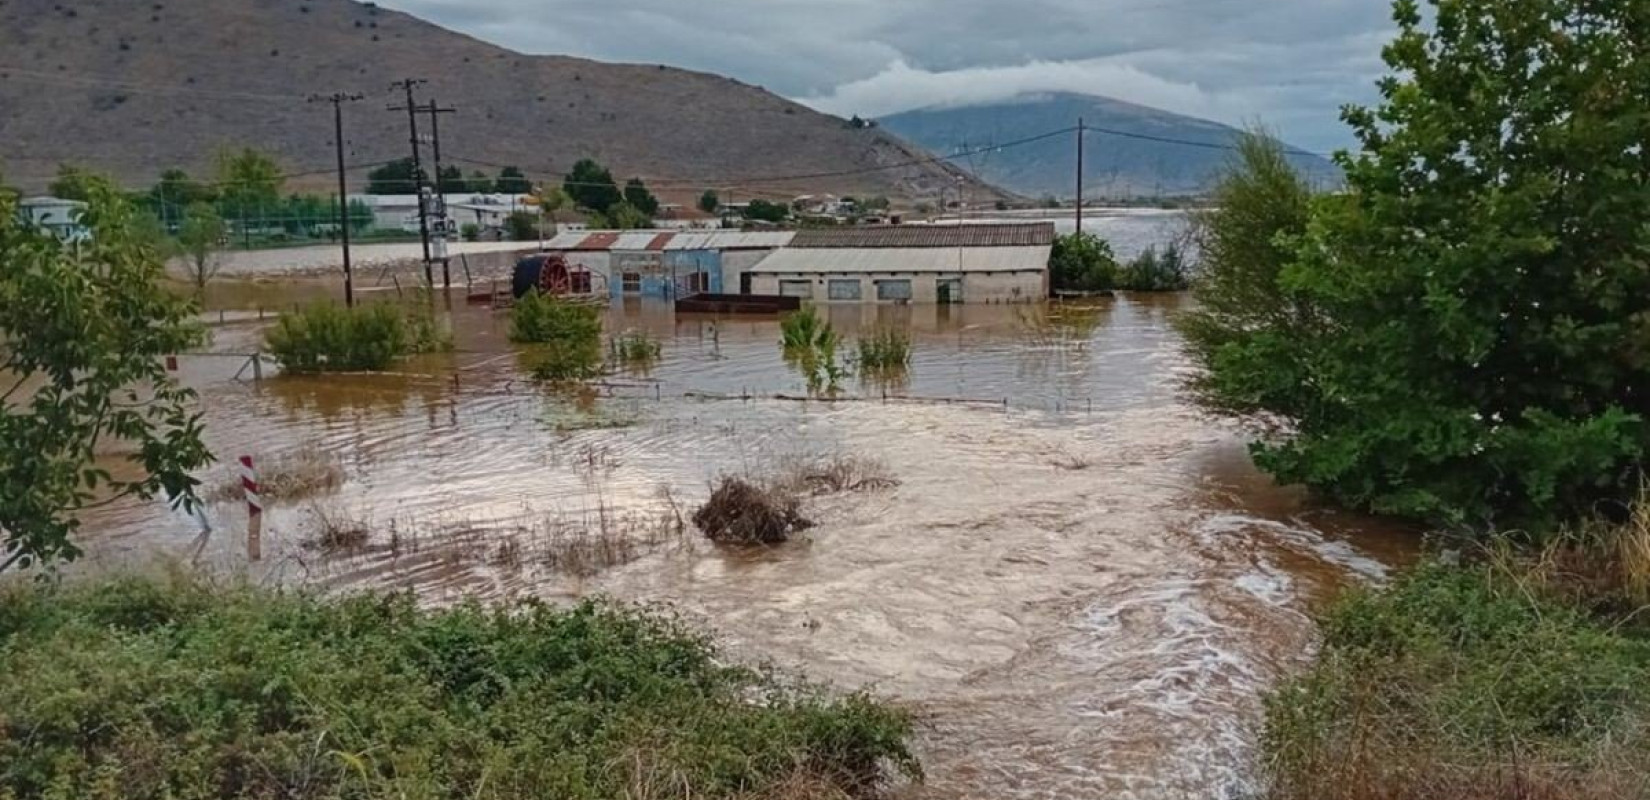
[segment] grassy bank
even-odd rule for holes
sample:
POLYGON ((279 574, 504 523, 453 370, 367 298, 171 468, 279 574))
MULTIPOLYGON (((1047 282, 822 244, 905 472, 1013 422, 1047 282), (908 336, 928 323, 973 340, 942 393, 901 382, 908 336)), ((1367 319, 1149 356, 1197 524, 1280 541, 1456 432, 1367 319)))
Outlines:
POLYGON ((420 611, 407 596, 365 596, 335 601, 300 594, 208 586, 195 581, 126 579, 70 589, 12 588, 0 596, 0 745, 0 798, 334 798, 791 798, 876 796, 897 771, 914 776, 919 768, 905 746, 911 725, 905 716, 861 695, 840 697, 763 672, 727 666, 707 640, 662 617, 597 602, 563 610, 535 603, 420 611))
POLYGON ((1625 800, 1650 794, 1650 641, 1642 620, 1594 589, 1620 568, 1574 541, 1549 547, 1538 556, 1502 553, 1463 567, 1433 563, 1417 569, 1386 589, 1359 592, 1343 600, 1324 620, 1325 646, 1310 672, 1283 685, 1269 700, 1263 750, 1272 797, 1281 800, 1404 800, 1428 798, 1547 800, 1625 800))

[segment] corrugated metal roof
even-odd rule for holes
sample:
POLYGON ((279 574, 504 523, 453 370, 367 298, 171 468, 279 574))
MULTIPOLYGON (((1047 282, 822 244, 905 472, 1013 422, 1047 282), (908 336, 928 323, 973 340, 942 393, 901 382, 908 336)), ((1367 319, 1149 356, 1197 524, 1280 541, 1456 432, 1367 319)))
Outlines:
POLYGON ((587 234, 575 246, 566 249, 589 251, 612 249, 620 238, 619 233, 605 232, 587 234))
POLYGON ((793 247, 778 250, 754 266, 749 272, 766 274, 827 273, 912 273, 1001 272, 1039 271, 1047 268, 1053 246, 987 246, 983 247, 799 248, 793 247))
POLYGON ((691 231, 678 233, 665 249, 670 250, 725 250, 748 249, 774 249, 788 245, 797 234, 793 231, 750 232, 735 230, 716 230, 712 231, 691 231))
POLYGON ((875 226, 807 229, 798 232, 790 244, 791 248, 926 248, 1051 246, 1056 235, 1053 222, 1033 223, 875 226))
POLYGON ((544 250, 573 250, 588 237, 589 233, 585 231, 564 231, 559 233, 546 243, 544 250))

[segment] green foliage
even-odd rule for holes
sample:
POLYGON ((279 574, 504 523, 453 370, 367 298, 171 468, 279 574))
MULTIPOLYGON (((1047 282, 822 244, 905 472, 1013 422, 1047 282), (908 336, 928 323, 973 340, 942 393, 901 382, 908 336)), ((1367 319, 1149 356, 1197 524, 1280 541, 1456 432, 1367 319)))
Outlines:
POLYGON ((280 204, 284 181, 279 165, 271 156, 252 148, 244 148, 238 151, 225 150, 217 156, 217 180, 220 186, 221 201, 226 209, 236 209, 234 213, 243 219, 260 211, 266 213, 280 204))
POLYGON ((7 711, 0 737, 0 796, 147 800, 165 798, 554 798, 594 800, 629 797, 668 774, 671 796, 717 798, 787 797, 794 780, 843 796, 877 796, 893 777, 885 765, 916 778, 921 769, 906 745, 913 729, 909 717, 862 694, 835 696, 821 687, 733 665, 707 639, 672 619, 595 601, 561 609, 538 601, 424 611, 410 594, 323 599, 300 593, 121 578, 70 589, 11 589, 0 596, 0 706, 7 711))
POLYGON ((650 220, 657 215, 660 207, 660 202, 647 188, 644 182, 639 178, 633 178, 627 182, 623 192, 624 202, 643 214, 650 220))
POLYGON ((1119 268, 1109 243, 1092 233, 1083 232, 1063 235, 1056 238, 1049 264, 1051 287, 1057 291, 1075 291, 1098 292, 1109 291, 1117 287, 1119 268))
POLYGON ((329 303, 321 303, 283 314, 275 326, 266 333, 266 345, 285 371, 292 373, 384 371, 398 358, 416 352, 414 336, 410 332, 406 313, 390 303, 371 303, 348 308, 329 303))
POLYGON ((533 190, 532 184, 519 167, 509 166, 504 166, 494 184, 494 190, 499 193, 521 195, 531 194, 533 190))
POLYGON ((644 370, 656 363, 662 354, 662 347, 658 340, 645 331, 634 330, 625 332, 610 341, 610 349, 614 361, 630 367, 644 370))
POLYGON ((534 290, 518 300, 512 310, 510 337, 512 342, 537 345, 528 355, 529 368, 537 379, 555 382, 581 381, 600 375, 602 362, 601 341, 602 320, 600 308, 589 304, 572 302, 534 290))
POLYGON ((719 209, 721 204, 719 194, 714 190, 706 190, 701 196, 698 201, 698 209, 708 214, 715 214, 719 209))
POLYGON ((418 177, 412 157, 405 157, 371 170, 368 174, 369 184, 365 192, 376 195, 411 195, 417 193, 418 177))
POLYGON ((453 194, 462 194, 474 191, 471 186, 469 181, 465 178, 461 169, 455 166, 441 168, 438 180, 438 192, 453 194))
POLYGON ((472 171, 468 184, 468 191, 479 194, 490 194, 494 192, 496 188, 495 181, 483 172, 478 170, 472 171))
POLYGON ((876 372, 883 373, 903 371, 908 368, 911 357, 911 344, 909 336, 902 331, 892 327, 880 327, 867 337, 863 337, 858 340, 858 362, 861 372, 876 372))
POLYGON ((182 169, 174 168, 164 171, 155 185, 151 188, 147 201, 162 221, 169 227, 180 225, 190 207, 200 203, 213 204, 219 199, 215 188, 194 180, 182 169))
POLYGON ((572 198, 577 206, 590 212, 604 214, 624 199, 609 170, 592 159, 582 159, 576 163, 565 179, 564 192, 572 198))
POLYGON ((1169 243, 1160 254, 1155 246, 1148 248, 1122 269, 1119 277, 1118 288, 1140 292, 1165 292, 1182 291, 1188 288, 1190 283, 1187 265, 1181 248, 1176 243, 1169 243))
POLYGON ((1263 758, 1278 800, 1326 800, 1403 797, 1615 797, 1590 790, 1649 768, 1650 644, 1594 621, 1572 608, 1533 597, 1521 581, 1488 568, 1457 569, 1428 564, 1399 579, 1390 589, 1358 591, 1338 604, 1324 622, 1325 644, 1311 672, 1283 684, 1268 702, 1263 758))
POLYGON ((20 221, 14 196, 0 194, 0 377, 0 529, 0 569, 73 558, 80 554, 72 539, 78 525, 76 514, 92 503, 127 495, 148 499, 163 494, 179 503, 192 504, 197 483, 189 474, 212 460, 203 443, 195 393, 178 385, 164 369, 162 358, 200 344, 204 332, 192 322, 195 305, 163 289, 164 261, 158 241, 141 216, 106 180, 87 179, 88 206, 81 220, 93 233, 88 241, 72 244, 20 221), (96 456, 115 441, 133 468, 116 475, 97 465, 96 456))
POLYGON ((760 199, 754 199, 749 204, 745 213, 745 219, 775 223, 782 223, 789 219, 791 211, 788 204, 771 202, 760 199))
POLYGON ((211 205, 204 203, 196 203, 188 208, 179 226, 176 242, 189 267, 191 282, 199 289, 203 289, 222 265, 216 258, 227 232, 227 226, 211 205))
POLYGON ((604 213, 590 213, 589 224, 592 229, 611 229, 628 230, 649 228, 652 224, 652 218, 625 200, 612 206, 604 213))
POLYGON ((808 306, 781 319, 782 340, 781 344, 783 356, 787 363, 799 369, 807 380, 810 392, 836 392, 847 373, 837 360, 840 338, 831 324, 820 317, 813 306, 808 306))
POLYGON ((89 201, 100 179, 91 172, 69 164, 59 164, 56 177, 48 186, 48 191, 52 196, 63 199, 85 202, 89 201))
POLYGON ((505 229, 510 238, 515 241, 530 241, 538 238, 539 215, 529 211, 515 211, 505 218, 505 229))
POLYGON ((1258 462, 1283 480, 1317 486, 1348 504, 1461 525, 1536 528, 1630 497, 1650 442, 1650 394, 1650 272, 1643 267, 1650 242, 1650 163, 1642 155, 1650 127, 1650 98, 1639 90, 1650 76, 1650 57, 1638 43, 1641 8, 1576 0, 1468 0, 1439 4, 1430 15, 1407 0, 1394 6, 1400 34, 1384 53, 1393 74, 1381 83, 1382 104, 1344 113, 1363 148, 1345 159, 1348 193, 1320 201, 1281 269, 1273 294, 1298 311, 1291 319, 1241 333, 1205 364, 1241 398, 1287 423, 1289 432, 1258 449, 1258 462))
POLYGON ((460 229, 460 234, 463 241, 470 242, 474 242, 479 240, 481 232, 481 227, 476 223, 464 223, 460 229))

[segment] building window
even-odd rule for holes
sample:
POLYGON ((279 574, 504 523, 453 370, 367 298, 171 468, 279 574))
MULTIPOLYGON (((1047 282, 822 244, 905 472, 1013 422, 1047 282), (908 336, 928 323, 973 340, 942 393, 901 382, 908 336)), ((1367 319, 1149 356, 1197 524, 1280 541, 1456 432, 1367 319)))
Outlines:
POLYGON ((639 294, 641 291, 641 275, 637 272, 624 272, 622 275, 622 292, 626 294, 639 294))
POLYGON ((857 279, 830 279, 828 283, 828 298, 833 301, 857 301, 862 299, 862 282, 857 279))
POLYGON ((704 293, 709 291, 709 274, 705 272, 694 272, 687 276, 686 281, 686 287, 687 291, 697 293, 704 293))
POLYGON ((810 280, 780 280, 779 285, 781 296, 809 299, 813 297, 814 283, 810 280))
POLYGON ((590 272, 578 271, 570 273, 570 285, 571 293, 581 295, 592 293, 592 281, 590 272))
POLYGON ((876 280, 877 300, 882 301, 909 301, 912 297, 911 281, 907 279, 900 279, 896 280, 876 280))

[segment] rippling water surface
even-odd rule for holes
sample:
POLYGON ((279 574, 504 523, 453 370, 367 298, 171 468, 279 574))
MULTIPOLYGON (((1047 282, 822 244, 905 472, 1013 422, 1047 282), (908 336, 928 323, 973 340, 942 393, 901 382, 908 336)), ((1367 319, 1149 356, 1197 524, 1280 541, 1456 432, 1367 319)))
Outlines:
MULTIPOLYGON (((1115 300, 1096 307, 835 307, 825 313, 848 340, 880 324, 909 330, 916 350, 908 378, 896 384, 846 383, 847 402, 800 402, 806 385, 780 358, 777 320, 678 318, 665 307, 635 304, 612 309, 608 330, 644 329, 663 342, 663 358, 648 373, 617 376, 592 397, 555 398, 524 381, 502 315, 458 306, 452 313, 459 353, 416 360, 395 375, 234 380, 261 335, 255 322, 219 326, 212 356, 185 357, 182 376, 203 394, 209 443, 223 460, 248 453, 262 460, 307 447, 335 454, 347 477, 336 492, 274 507, 266 519, 264 568, 276 578, 341 588, 410 587, 435 604, 467 597, 607 595, 671 605, 715 631, 737 656, 772 659, 847 687, 870 685, 920 711, 927 785, 906 792, 922 798, 1166 798, 1238 796, 1251 783, 1247 771, 1261 691, 1310 652, 1313 608, 1344 585, 1378 577, 1410 556, 1410 535, 1388 524, 1318 509, 1254 471, 1237 431, 1190 408, 1176 391, 1186 367, 1169 320, 1183 301, 1172 297, 1115 300), (756 552, 724 551, 685 535, 639 546, 628 563, 589 575, 517 548, 571 529, 650 529, 697 506, 718 474, 769 472, 799 458, 847 454, 883 462, 900 484, 891 490, 824 497, 808 509, 820 525, 787 546, 756 552), (358 553, 328 556, 304 546, 326 519, 365 523, 371 538, 358 553)), ((189 550, 201 525, 156 503, 107 508, 86 523, 97 560, 189 550)), ((235 564, 245 511, 234 501, 208 507, 207 559, 235 564)), ((230 479, 222 466, 204 475, 210 485, 230 479)))

